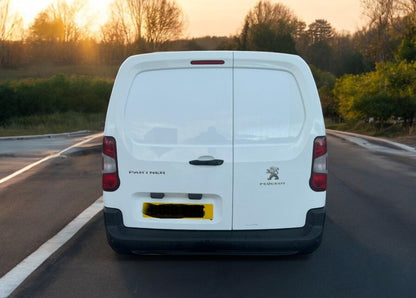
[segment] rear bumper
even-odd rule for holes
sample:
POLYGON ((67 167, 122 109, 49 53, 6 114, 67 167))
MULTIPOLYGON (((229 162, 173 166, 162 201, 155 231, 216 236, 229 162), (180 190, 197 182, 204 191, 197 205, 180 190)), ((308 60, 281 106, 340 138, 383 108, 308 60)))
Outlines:
POLYGON ((220 231, 188 230, 171 230, 128 228, 123 225, 121 210, 104 207, 104 216, 108 242, 113 249, 120 253, 153 254, 236 254, 286 255, 312 252, 320 245, 325 219, 325 208, 311 209, 307 214, 305 226, 301 228, 266 230, 242 230, 220 231))

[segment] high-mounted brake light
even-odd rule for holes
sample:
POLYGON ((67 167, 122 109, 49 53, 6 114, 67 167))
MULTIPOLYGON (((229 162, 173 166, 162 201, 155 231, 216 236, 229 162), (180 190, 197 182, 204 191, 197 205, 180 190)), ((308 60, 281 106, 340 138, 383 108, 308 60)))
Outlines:
POLYGON ((103 191, 113 191, 117 190, 120 184, 120 180, 118 175, 117 156, 116 145, 116 141, 113 137, 109 137, 105 136, 103 139, 102 165, 102 173, 103 191))
POLYGON ((225 64, 225 61, 223 60, 194 60, 190 62, 192 63, 190 64, 195 65, 220 65, 225 64))
POLYGON ((314 144, 313 152, 312 171, 310 181, 310 187, 315 191, 325 191, 327 187, 327 172, 328 174, 327 165, 327 144, 325 135, 314 139, 314 144))

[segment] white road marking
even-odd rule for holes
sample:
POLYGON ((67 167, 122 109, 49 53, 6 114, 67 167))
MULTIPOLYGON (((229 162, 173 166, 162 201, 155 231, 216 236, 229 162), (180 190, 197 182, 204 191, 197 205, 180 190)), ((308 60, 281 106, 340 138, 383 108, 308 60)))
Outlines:
POLYGON ((84 140, 73 145, 67 148, 66 148, 55 154, 50 155, 34 163, 30 164, 27 166, 1 179, 0 180, 0 184, 1 184, 8 181, 13 178, 25 172, 42 163, 48 160, 58 157, 63 154, 67 151, 75 147, 81 146, 82 145, 92 140, 93 139, 103 135, 103 133, 97 133, 84 140))
POLYGON ((392 154, 409 157, 416 157, 416 148, 415 148, 402 144, 379 138, 372 137, 368 136, 363 136, 358 134, 327 129, 327 134, 339 137, 343 139, 358 145, 369 150, 374 151, 385 153, 392 154), (376 144, 372 143, 372 140, 381 143, 379 142, 389 144, 398 148, 394 149, 389 147, 376 144))
POLYGON ((54 253, 76 234, 85 224, 99 212, 103 209, 103 198, 101 197, 80 214, 71 222, 53 237, 42 245, 37 250, 27 257, 20 263, 6 274, 0 279, 0 297, 7 297, 32 273, 54 253))

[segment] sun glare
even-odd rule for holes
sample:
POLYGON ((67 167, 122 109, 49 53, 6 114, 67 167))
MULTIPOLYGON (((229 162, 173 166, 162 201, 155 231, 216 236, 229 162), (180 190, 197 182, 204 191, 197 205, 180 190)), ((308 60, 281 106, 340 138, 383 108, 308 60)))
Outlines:
MULTIPOLYGON (((208 35, 217 36, 234 34, 241 29, 244 17, 247 13, 260 0, 175 0, 182 8, 186 16, 188 27, 185 34, 191 37, 195 37, 208 35)), ((273 2, 280 2, 292 9, 296 15, 306 22, 309 23, 319 18, 326 19, 338 30, 356 30, 360 22, 360 0, 340 0, 335 2, 332 0, 318 0, 311 2, 308 0, 270 0, 273 2)), ((115 0, 85 0, 88 8, 77 21, 82 26, 89 26, 93 31, 99 28, 107 19, 108 5, 115 0)), ((17 11, 22 16, 26 28, 30 26, 38 13, 44 9, 51 3, 58 0, 11 0, 13 11, 17 11)), ((65 0, 71 2, 75 0, 65 0)))
MULTIPOLYGON (((11 4, 12 11, 18 12, 22 17, 24 21, 26 27, 30 26, 30 25, 36 17, 38 13, 48 7, 55 0, 12 0, 11 4)), ((86 0, 88 9, 83 17, 90 18, 94 19, 94 23, 99 24, 105 22, 108 4, 114 0, 86 0)), ((90 21, 81 19, 77 23, 84 24, 90 21)), ((74 0, 68 0, 69 4, 74 0)))

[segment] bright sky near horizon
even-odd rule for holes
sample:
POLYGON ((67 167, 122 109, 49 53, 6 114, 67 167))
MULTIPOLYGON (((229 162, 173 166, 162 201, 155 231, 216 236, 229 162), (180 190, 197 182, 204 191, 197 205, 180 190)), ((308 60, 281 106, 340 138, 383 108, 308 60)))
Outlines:
MULTIPOLYGON (((181 6, 187 18, 187 28, 185 32, 185 36, 190 37, 197 37, 209 35, 214 36, 226 36, 233 35, 240 31, 245 17, 249 10, 252 9, 259 0, 176 0, 181 6)), ((336 30, 340 31, 344 30, 354 32, 364 24, 360 0, 276 0, 275 3, 279 2, 292 9, 295 15, 308 24, 312 23, 316 19, 325 19, 329 21, 336 30)), ((23 16, 26 27, 29 27, 35 16, 49 4, 54 0, 11 0, 12 4, 12 10, 17 11, 23 16)), ((106 18, 108 4, 114 0, 85 0, 89 2, 90 13, 97 22, 104 22, 106 18)))

